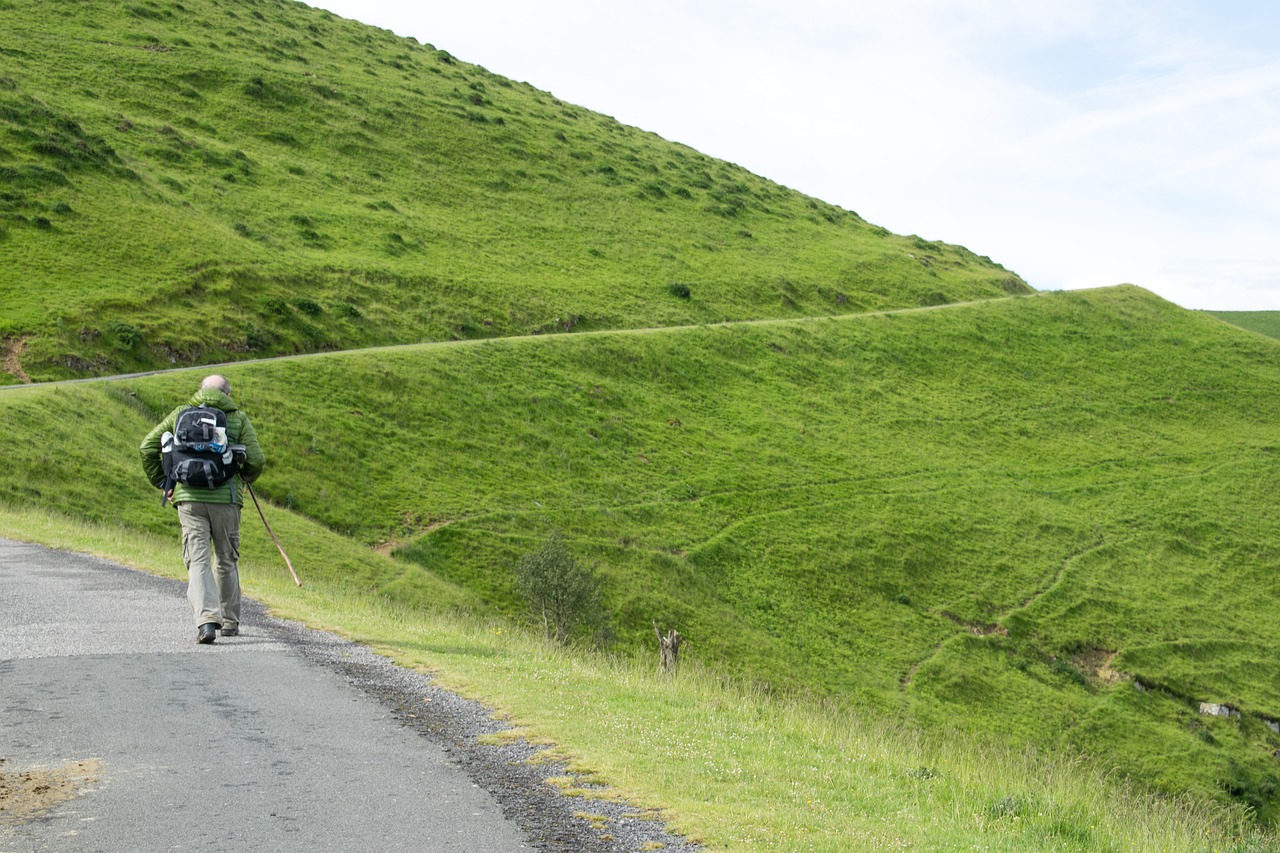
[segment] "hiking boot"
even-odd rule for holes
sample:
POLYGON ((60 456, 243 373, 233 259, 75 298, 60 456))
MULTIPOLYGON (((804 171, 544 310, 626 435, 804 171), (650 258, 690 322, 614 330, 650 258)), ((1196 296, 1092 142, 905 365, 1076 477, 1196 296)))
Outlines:
POLYGON ((215 642, 218 624, 210 622, 199 626, 196 640, 198 644, 211 644, 215 642))
POLYGON ((239 631, 238 626, 225 626, 220 629, 220 634, 224 637, 232 637, 239 636, 239 631))

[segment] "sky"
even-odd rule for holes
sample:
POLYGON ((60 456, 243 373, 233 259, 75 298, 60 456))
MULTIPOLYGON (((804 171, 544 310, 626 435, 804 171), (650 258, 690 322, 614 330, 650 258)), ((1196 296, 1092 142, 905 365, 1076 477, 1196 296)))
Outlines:
POLYGON ((963 245, 1004 265, 1042 291, 1134 283, 1188 309, 1280 311, 1280 4, 1270 0, 652 0, 643 3, 576 0, 312 0, 312 4, 445 50, 460 59, 672 140, 858 214, 897 233, 963 245))

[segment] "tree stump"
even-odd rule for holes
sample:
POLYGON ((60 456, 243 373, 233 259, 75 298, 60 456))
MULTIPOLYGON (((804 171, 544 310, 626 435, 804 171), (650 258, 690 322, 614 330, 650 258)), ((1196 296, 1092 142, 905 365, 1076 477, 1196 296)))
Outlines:
POLYGON ((659 670, 661 674, 674 675, 678 667, 679 651, 683 638, 675 629, 671 629, 664 637, 654 619, 653 624, 659 643, 660 651, 660 663, 659 670))

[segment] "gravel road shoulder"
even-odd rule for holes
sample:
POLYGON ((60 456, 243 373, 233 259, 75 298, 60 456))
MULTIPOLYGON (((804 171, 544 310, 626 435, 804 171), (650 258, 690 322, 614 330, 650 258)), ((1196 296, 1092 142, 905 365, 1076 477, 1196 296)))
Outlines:
MULTIPOLYGON (((611 800, 567 795, 546 783, 548 779, 574 776, 564 765, 542 761, 529 762, 541 749, 521 739, 494 746, 479 739, 512 728, 493 716, 493 710, 436 686, 430 676, 402 668, 362 646, 324 632, 311 630, 298 623, 271 619, 275 629, 294 648, 311 660, 342 672, 351 684, 390 707, 402 724, 441 745, 466 773, 500 803, 505 813, 542 849, 588 853, 619 853, 623 851, 661 850, 665 853, 692 853, 704 848, 667 831, 659 815, 611 800), (596 820, 583 819, 582 814, 592 815, 596 820)), ((586 791, 596 787, 579 779, 573 785, 586 791)))

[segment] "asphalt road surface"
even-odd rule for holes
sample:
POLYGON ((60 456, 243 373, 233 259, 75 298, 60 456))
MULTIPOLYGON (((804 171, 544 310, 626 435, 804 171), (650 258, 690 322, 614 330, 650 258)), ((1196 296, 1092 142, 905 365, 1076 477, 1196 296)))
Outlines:
POLYGON ((97 559, 0 539, 0 775, 8 779, 9 809, 0 809, 0 851, 308 851, 511 851, 532 849, 529 837, 440 745, 403 724, 386 703, 352 686, 352 677, 298 652, 298 640, 248 602, 241 636, 197 647, 182 583, 151 577, 97 559), (15 814, 23 773, 51 800, 31 814, 15 814))

